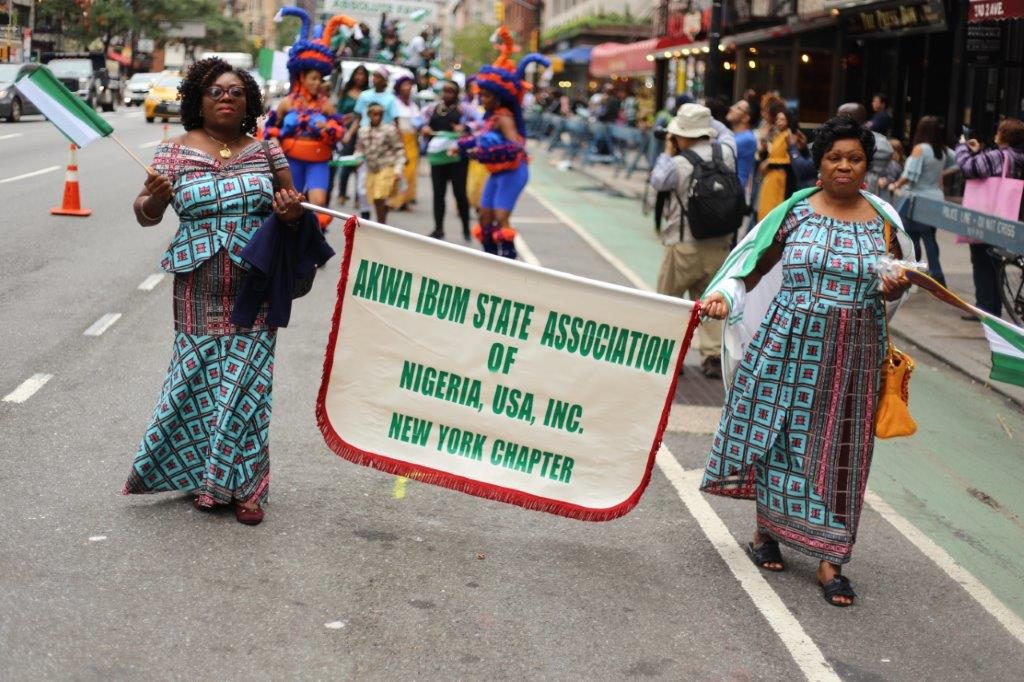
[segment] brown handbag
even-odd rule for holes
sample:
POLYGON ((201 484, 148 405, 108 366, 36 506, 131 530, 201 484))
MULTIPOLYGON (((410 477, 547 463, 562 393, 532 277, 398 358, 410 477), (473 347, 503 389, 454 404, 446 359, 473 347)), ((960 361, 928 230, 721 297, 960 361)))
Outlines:
MULTIPOLYGON (((879 438, 888 438, 910 436, 916 432, 917 426, 909 411, 909 383, 915 364, 910 356, 893 345, 887 324, 887 354, 881 370, 880 390, 876 407, 875 424, 875 435, 879 438)), ((884 227, 886 246, 889 250, 891 239, 891 225, 887 220, 884 227)))

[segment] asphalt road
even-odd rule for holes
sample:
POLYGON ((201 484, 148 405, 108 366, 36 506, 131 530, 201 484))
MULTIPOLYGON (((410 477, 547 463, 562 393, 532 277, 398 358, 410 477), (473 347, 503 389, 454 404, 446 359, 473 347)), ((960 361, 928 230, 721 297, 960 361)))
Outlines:
MULTIPOLYGON (((313 417, 339 262, 327 266, 279 336, 272 435, 272 501, 261 527, 242 527, 228 514, 199 514, 181 493, 128 498, 118 495, 165 372, 172 336, 169 277, 148 289, 175 222, 140 229, 129 208, 143 172, 111 141, 102 140, 79 153, 83 204, 94 211, 90 218, 52 218, 48 209, 59 203, 68 148, 54 128, 31 117, 18 124, 0 124, 0 394, 9 395, 37 374, 51 377, 23 402, 0 401, 0 679, 570 679, 697 679, 996 680, 1020 678, 1024 649, 1019 565, 1006 558, 1024 547, 1024 529, 1013 501, 998 493, 961 513, 953 494, 993 489, 978 477, 990 476, 1017 490, 1024 479, 1020 448, 1024 415, 1004 411, 1000 418, 1011 437, 960 410, 997 402, 954 372, 921 358, 929 414, 946 415, 915 446, 880 445, 872 491, 849 573, 861 596, 854 609, 826 605, 813 581, 816 562, 789 552, 787 573, 762 577, 741 551, 752 528, 752 504, 706 498, 694 490, 714 426, 721 388, 687 373, 657 470, 639 507, 621 520, 593 524, 544 515, 393 477, 344 462, 326 449, 313 417), (981 453, 997 472, 943 465, 944 459, 981 453), (924 466, 881 463, 921 450, 924 466), (974 558, 945 540, 953 528, 974 558), (937 495, 948 524, 929 511, 937 495), (120 315, 98 336, 96 323, 120 315)), ((622 284, 641 284, 652 277, 650 259, 636 251, 647 226, 636 207, 539 166, 515 222, 537 261, 547 266, 622 284)), ((109 117, 123 142, 147 159, 162 131, 123 108, 109 117)), ((429 178, 420 177, 420 203, 390 223, 429 233, 429 178)), ((340 253, 341 230, 328 236, 340 253)), ((459 235, 452 213, 448 234, 459 235)))

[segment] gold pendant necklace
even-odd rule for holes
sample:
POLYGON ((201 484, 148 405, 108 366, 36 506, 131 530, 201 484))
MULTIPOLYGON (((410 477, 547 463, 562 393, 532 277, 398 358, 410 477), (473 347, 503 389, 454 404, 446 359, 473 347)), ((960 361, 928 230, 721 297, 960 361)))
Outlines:
MULTIPOLYGON (((231 158, 232 154, 228 144, 217 139, 212 136, 204 129, 204 133, 214 142, 221 145, 222 147, 218 152, 219 156, 224 159, 228 159, 231 158)), ((234 139, 230 144, 235 144, 241 137, 234 139)))

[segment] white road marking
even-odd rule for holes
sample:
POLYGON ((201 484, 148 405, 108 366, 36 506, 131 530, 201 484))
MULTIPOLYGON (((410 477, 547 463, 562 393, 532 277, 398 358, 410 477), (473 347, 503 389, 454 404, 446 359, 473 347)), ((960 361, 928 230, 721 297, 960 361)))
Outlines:
POLYGON ((660 469, 676 490, 679 497, 727 566, 786 648, 806 678, 813 681, 841 680, 821 651, 736 541, 726 526, 698 489, 703 472, 698 470, 685 471, 669 450, 663 445, 659 450, 656 461, 660 469))
POLYGON ((538 217, 521 217, 517 216, 515 219, 515 224, 561 224, 560 220, 556 218, 538 217))
POLYGON ((91 536, 88 538, 90 542, 95 542, 102 541, 107 539, 107 536, 103 535, 98 535, 96 536, 91 536))
MULTIPOLYGON (((658 466, 674 487, 679 497, 727 566, 780 639, 807 679, 814 681, 832 681, 840 679, 811 638, 750 560, 698 489, 702 471, 686 472, 667 448, 662 444, 656 459, 658 466)), ((699 418, 715 424, 722 409, 692 406, 670 412, 669 428, 705 433, 713 433, 714 427, 697 431, 699 418)), ((517 236, 515 246, 524 261, 539 266, 540 262, 521 236, 517 236)), ((611 263, 632 281, 639 281, 638 288, 649 289, 634 273, 627 274, 628 267, 611 263)), ((566 218, 562 220, 572 228, 571 220, 566 218)), ((584 239, 589 243, 593 238, 588 234, 584 239)))
POLYGON ((3 402, 23 403, 29 399, 49 381, 53 376, 52 374, 38 373, 32 376, 3 398, 3 402))
POLYGON ((123 118, 140 118, 144 115, 142 111, 136 111, 123 114, 123 118))
POLYGON ((138 149, 146 149, 155 147, 162 143, 162 140, 157 140, 138 145, 138 149))
POLYGON ((521 236, 517 234, 514 240, 514 246, 524 262, 535 265, 541 264, 532 250, 521 236))
POLYGON ((56 165, 16 176, 10 177, 11 178, 0 179, 0 184, 12 182, 32 177, 59 170, 62 166, 56 165))
POLYGON ((646 282, 601 244, 588 232, 552 204, 528 187, 527 192, 551 213, 580 237, 589 246, 615 268, 637 288, 647 291, 652 291, 646 282))
MULTIPOLYGON (((1019 642, 1024 643, 1024 622, 983 584, 933 541, 869 489, 864 497, 867 503, 955 582, 959 584, 1019 642)), ((663 460, 662 454, 668 452, 663 445, 657 460, 659 467, 673 483, 690 512, 696 517, 695 509, 686 501, 693 498, 696 509, 705 504, 709 528, 722 522, 697 490, 701 472, 683 472, 682 468, 671 454, 663 460), (674 474, 682 481, 683 477, 693 478, 689 487, 680 488, 668 473, 674 464, 678 469, 674 474)), ((639 289, 650 290, 644 281, 626 265, 601 245, 585 230, 569 217, 528 188, 527 192, 574 232, 639 289)), ((748 569, 756 572, 756 568, 730 534, 725 545, 716 547, 723 559, 739 552, 738 560, 746 573, 748 569)), ((821 657, 822 671, 813 665, 806 669, 794 653, 794 658, 810 679, 838 679, 830 665, 821 657), (819 675, 827 669, 827 677, 811 677, 809 671, 819 675)), ((744 588, 764 614, 766 610, 745 583, 744 588)), ((761 577, 770 600, 779 598, 761 577)), ((739 578, 736 567, 726 559, 731 571, 739 578)), ((714 542, 704 524, 698 519, 706 535, 714 542)), ((792 617, 787 610, 780 618, 792 617)), ((540 265, 534 256, 533 264, 540 265)), ((729 533, 722 523, 721 529, 729 533)), ((794 651, 787 642, 790 653, 794 651)), ((798 629, 800 624, 793 619, 798 629)), ((801 651, 808 652, 800 645, 801 651)))
POLYGON ((957 583, 1008 631, 1016 639, 1024 645, 1024 621, 995 596, 992 592, 929 537, 903 517, 873 491, 869 489, 865 495, 867 503, 907 539, 957 583))
POLYGON ((95 322, 87 329, 83 333, 83 335, 97 337, 101 335, 123 316, 119 313, 109 313, 104 315, 95 322))
POLYGON ((161 273, 149 275, 142 283, 137 286, 138 290, 147 291, 151 291, 165 278, 165 274, 161 273))
POLYGON ((11 134, 0 135, 0 140, 2 140, 14 138, 22 136, 22 133, 9 133, 11 134))
POLYGON ((341 629, 345 627, 345 623, 341 621, 332 621, 324 624, 324 627, 328 629, 332 629, 336 630, 341 629))
POLYGON ((678 409, 674 409, 670 414, 666 428, 668 431, 710 435, 715 433, 718 424, 721 418, 722 407, 690 405, 683 405, 678 409))

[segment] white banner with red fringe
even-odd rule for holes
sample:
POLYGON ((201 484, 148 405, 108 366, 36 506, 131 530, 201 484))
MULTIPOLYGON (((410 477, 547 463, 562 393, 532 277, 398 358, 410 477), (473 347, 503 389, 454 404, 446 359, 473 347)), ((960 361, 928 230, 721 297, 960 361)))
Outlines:
POLYGON ((317 408, 318 423, 330 448, 345 459, 392 473, 491 499, 579 519, 606 520, 623 515, 636 505, 648 482, 670 410, 679 368, 696 323, 690 302, 581 278, 493 256, 354 218, 345 224, 346 246, 317 408))

